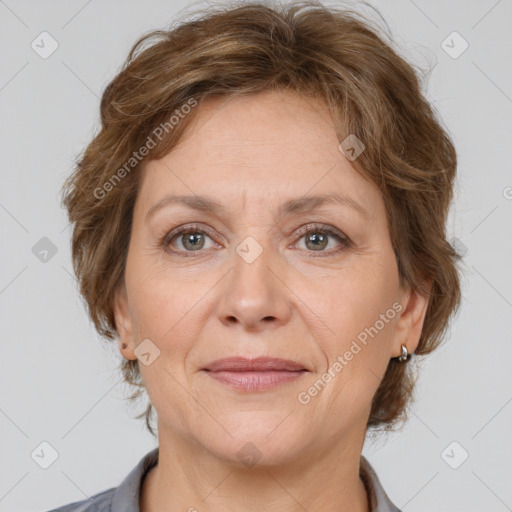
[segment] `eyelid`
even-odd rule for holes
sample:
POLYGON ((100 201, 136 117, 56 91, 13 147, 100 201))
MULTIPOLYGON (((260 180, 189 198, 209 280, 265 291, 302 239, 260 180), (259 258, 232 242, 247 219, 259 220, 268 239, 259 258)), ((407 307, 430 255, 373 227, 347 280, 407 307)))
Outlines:
MULTIPOLYGON (((311 223, 301 227, 295 231, 298 235, 293 245, 294 245, 305 235, 311 232, 322 232, 326 233, 330 236, 338 239, 339 243, 343 246, 340 248, 328 251, 318 251, 319 256, 323 255, 327 256, 337 254, 342 251, 351 247, 353 244, 352 240, 340 230, 332 226, 316 223, 311 223)), ((307 251, 314 257, 315 251, 307 251)))
POLYGON ((162 238, 162 245, 169 245, 173 239, 180 235, 190 232, 198 232, 203 233, 209 236, 213 240, 217 236, 213 233, 212 229, 203 225, 196 224, 192 224, 188 225, 186 224, 175 228, 166 233, 162 238))
MULTIPOLYGON (((323 232, 337 240, 340 246, 334 249, 323 251, 312 251, 304 250, 308 255, 309 258, 325 257, 335 256, 352 247, 353 243, 351 239, 341 231, 333 226, 328 225, 316 222, 318 223, 310 223, 293 230, 296 236, 291 248, 292 248, 306 235, 311 232, 323 232)), ((199 257, 206 251, 210 252, 212 248, 207 250, 201 249, 194 251, 186 251, 179 249, 170 249, 171 242, 180 235, 192 232, 196 232, 205 234, 211 239, 213 243, 219 245, 216 241, 217 235, 213 233, 214 230, 208 226, 193 223, 191 224, 185 224, 172 229, 159 239, 161 247, 168 252, 175 255, 185 257, 199 257)))
POLYGON ((319 231, 323 231, 329 234, 337 236, 342 239, 350 243, 350 238, 338 229, 331 226, 317 223, 309 223, 295 230, 296 233, 301 237, 310 232, 319 231))
MULTIPOLYGON (((319 223, 309 223, 291 231, 299 236, 303 236, 311 231, 318 230, 323 230, 330 234, 335 235, 348 242, 351 242, 350 238, 338 229, 330 226, 319 223)), ((195 231, 199 232, 203 232, 212 237, 216 236, 210 227, 194 223, 187 225, 187 224, 179 226, 169 231, 162 237, 164 241, 169 242, 178 235, 187 232, 191 232, 195 231)))

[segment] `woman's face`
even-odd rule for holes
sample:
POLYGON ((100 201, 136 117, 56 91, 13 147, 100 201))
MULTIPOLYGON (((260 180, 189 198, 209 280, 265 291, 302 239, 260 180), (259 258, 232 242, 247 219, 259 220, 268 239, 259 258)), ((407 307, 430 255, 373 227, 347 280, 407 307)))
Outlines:
MULTIPOLYGON (((185 440, 225 460, 236 462, 247 455, 269 464, 280 464, 299 456, 325 454, 337 444, 361 450, 372 400, 391 357, 399 356, 401 342, 412 352, 418 343, 425 308, 422 299, 401 289, 386 220, 385 205, 378 189, 356 172, 340 150, 330 113, 320 100, 304 99, 290 93, 265 92, 253 97, 208 100, 176 148, 162 159, 147 163, 135 206, 125 277, 125 288, 116 304, 116 317, 125 358, 137 359, 149 397, 159 416, 159 438, 185 440), (304 371, 273 373, 282 383, 269 387, 247 388, 250 375, 206 371, 213 361, 234 357, 253 358, 268 357, 295 361, 304 371), (170 200, 153 207, 169 195, 189 197, 188 203, 170 200), (214 212, 203 208, 209 200, 219 206, 214 212), (317 201, 312 198, 336 196, 344 200, 317 201)), ((269 372, 261 375, 260 386, 268 382, 269 372)))

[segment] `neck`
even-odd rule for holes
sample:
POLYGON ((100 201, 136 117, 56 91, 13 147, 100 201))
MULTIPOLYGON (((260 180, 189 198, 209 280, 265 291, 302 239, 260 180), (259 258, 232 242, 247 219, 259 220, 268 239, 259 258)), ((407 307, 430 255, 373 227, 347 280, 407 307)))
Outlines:
POLYGON ((250 512, 264 510, 271 504, 274 512, 370 512, 366 488, 359 474, 360 457, 364 439, 345 439, 342 445, 329 444, 329 448, 322 451, 316 445, 306 454, 303 450, 298 457, 282 465, 274 466, 243 468, 214 456, 205 449, 162 429, 159 424, 159 462, 148 473, 141 488, 140 512, 156 512, 162 510, 181 510, 189 512, 233 512, 243 510, 250 512))

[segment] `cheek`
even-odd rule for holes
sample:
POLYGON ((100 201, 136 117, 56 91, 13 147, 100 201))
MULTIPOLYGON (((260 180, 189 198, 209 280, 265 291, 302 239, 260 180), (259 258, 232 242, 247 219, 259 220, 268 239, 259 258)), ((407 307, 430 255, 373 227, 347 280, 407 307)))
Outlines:
MULTIPOLYGON (((165 271, 148 261, 144 264, 141 259, 136 268, 134 264, 131 270, 142 270, 138 274, 131 272, 132 285, 130 305, 137 344, 148 338, 157 346, 162 357, 157 360, 159 366, 163 365, 172 370, 173 374, 180 375, 182 380, 186 378, 186 366, 187 358, 201 336, 201 331, 212 314, 213 306, 207 295, 214 287, 219 278, 217 274, 209 273, 199 277, 193 268, 188 272, 171 272, 168 265, 165 271)), ((149 367, 140 366, 145 380, 151 387, 151 382, 158 375, 149 367)))
MULTIPOLYGON (((322 329, 329 334, 322 337, 316 336, 320 349, 323 353, 326 366, 324 374, 317 377, 325 381, 331 376, 329 381, 319 395, 317 407, 337 412, 333 417, 351 418, 355 416, 363 418, 369 411, 373 397, 379 386, 389 361, 390 345, 396 320, 396 313, 392 306, 395 298, 394 287, 386 277, 366 274, 366 279, 353 280, 348 278, 335 281, 336 289, 323 298, 324 310, 318 314, 326 320, 330 330, 322 329)), ((333 429, 339 428, 337 418, 333 423, 333 429)))
POLYGON ((322 289, 323 293, 314 299, 321 311, 321 315, 328 320, 328 324, 334 332, 333 336, 344 338, 357 335, 358 333, 376 322, 380 316, 390 309, 397 295, 398 285, 394 275, 393 269, 374 264, 367 264, 358 269, 349 269, 334 278, 329 279, 327 288, 322 289))
POLYGON ((132 314, 141 336, 161 339, 170 328, 184 316, 190 307, 187 303, 193 293, 189 283, 184 279, 177 279, 176 273, 171 272, 171 267, 165 262, 163 250, 155 249, 148 250, 141 242, 131 246, 126 267, 126 281, 132 314))
POLYGON ((326 369, 331 368, 341 356, 343 369, 337 373, 346 375, 338 381, 350 382, 350 386, 359 386, 358 382, 374 373, 374 380, 378 380, 388 361, 390 343, 393 338, 394 326, 396 322, 396 312, 392 305, 396 302, 398 287, 398 277, 393 254, 382 254, 362 259, 359 265, 348 268, 337 275, 325 280, 325 286, 316 288, 315 296, 309 291, 308 299, 303 302, 314 304, 314 311, 323 321, 317 328, 316 337, 327 365, 326 369), (323 293, 317 293, 321 289, 323 293))
POLYGON ((164 351, 170 340, 180 340, 176 333, 180 327, 180 322, 187 314, 187 300, 178 300, 179 297, 183 297, 183 292, 179 283, 158 272, 149 263, 145 265, 133 265, 127 268, 127 283, 133 329, 136 344, 148 338, 157 345, 160 351, 164 351))

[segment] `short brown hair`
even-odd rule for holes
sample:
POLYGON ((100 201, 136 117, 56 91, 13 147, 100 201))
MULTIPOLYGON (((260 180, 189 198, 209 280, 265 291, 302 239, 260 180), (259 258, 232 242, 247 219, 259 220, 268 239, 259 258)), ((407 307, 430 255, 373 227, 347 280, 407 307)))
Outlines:
MULTIPOLYGON (((457 158, 452 142, 423 95, 417 74, 372 23, 356 12, 306 1, 285 4, 250 3, 206 9, 166 30, 151 31, 134 44, 120 72, 107 86, 101 98, 101 129, 77 159, 76 167, 63 186, 63 201, 73 225, 72 246, 73 267, 90 317, 100 335, 112 341, 117 335, 113 308, 115 296, 123 282, 134 205, 144 161, 163 157, 177 142, 205 98, 213 96, 249 95, 268 90, 290 90, 304 96, 323 98, 331 108, 340 142, 351 133, 363 142, 366 150, 353 162, 354 168, 380 188, 386 207, 391 239, 398 265, 400 284, 430 295, 417 355, 430 354, 442 341, 451 315, 458 309, 461 296, 457 263, 460 257, 446 239, 445 224, 452 197, 457 158), (147 144, 148 136, 162 131, 147 156, 135 159, 133 152, 147 144), (169 120, 191 102, 200 104, 176 124, 169 120), (424 289, 424 279, 432 279, 431 291, 424 289)), ((373 401, 367 427, 390 427, 405 417, 416 379, 410 365, 391 359, 373 401)), ((145 393, 137 360, 123 360, 120 368, 126 382, 138 388, 130 397, 131 401, 145 393)), ((144 413, 148 430, 155 435, 150 423, 151 402, 144 413)))

